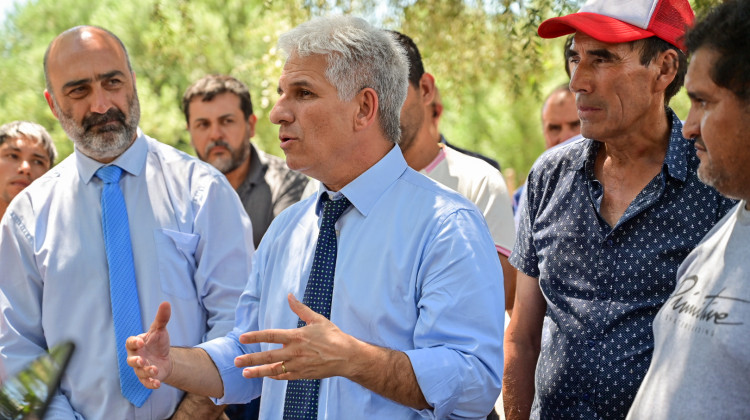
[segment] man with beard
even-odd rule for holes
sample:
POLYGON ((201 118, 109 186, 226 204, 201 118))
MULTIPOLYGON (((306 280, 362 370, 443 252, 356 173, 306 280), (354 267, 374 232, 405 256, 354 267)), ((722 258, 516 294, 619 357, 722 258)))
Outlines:
POLYGON ((713 9, 687 33, 685 42, 691 58, 684 84, 692 103, 683 130, 685 137, 694 138, 699 163, 698 177, 726 196, 742 200, 707 235, 682 263, 677 274, 677 288, 655 318, 653 326, 655 340, 654 357, 629 413, 629 419, 683 419, 687 418, 746 419, 750 410, 750 351, 747 343, 750 338, 750 209, 750 174, 747 169, 750 158, 750 50, 748 44, 750 29, 750 2, 743 0, 728 0, 713 9))
POLYGON ((434 180, 460 193, 474 203, 481 210, 490 230, 502 266, 505 290, 505 308, 508 314, 512 312, 515 289, 515 269, 509 264, 508 260, 515 238, 515 229, 510 198, 505 182, 499 171, 477 158, 465 154, 446 146, 438 127, 442 106, 436 98, 437 92, 434 77, 429 73, 425 72, 420 52, 411 38, 393 30, 394 35, 406 52, 409 63, 409 82, 406 100, 401 112, 401 140, 399 144, 407 164, 412 168, 434 180))
POLYGON ((254 134, 257 118, 254 114, 250 94, 246 86, 234 77, 222 75, 207 75, 196 82, 187 89, 181 101, 193 147, 200 159, 211 164, 226 176, 231 185, 237 192, 252 223, 254 242, 256 248, 271 222, 282 210, 299 201, 308 182, 307 177, 288 168, 284 160, 260 151, 249 140, 254 134))
POLYGON ((38 124, 26 121, 15 121, 0 126, 0 219, 13 198, 33 181, 49 170, 54 163, 57 153, 52 139, 44 127, 38 124))
POLYGON ((49 418, 121 419, 216 418, 222 411, 208 400, 168 387, 151 392, 142 386, 125 365, 124 334, 144 331, 143 321, 151 320, 160 301, 170 301, 174 309, 173 340, 187 347, 224 334, 233 327, 235 305, 249 275, 253 250, 250 222, 229 182, 209 165, 146 136, 138 128, 140 113, 134 77, 126 50, 118 38, 102 28, 83 26, 66 30, 51 42, 45 55, 46 101, 75 146, 75 152, 15 198, 0 226, 0 265, 4 269, 0 282, 0 358, 11 375, 61 340, 73 340, 77 349, 50 409, 49 418))

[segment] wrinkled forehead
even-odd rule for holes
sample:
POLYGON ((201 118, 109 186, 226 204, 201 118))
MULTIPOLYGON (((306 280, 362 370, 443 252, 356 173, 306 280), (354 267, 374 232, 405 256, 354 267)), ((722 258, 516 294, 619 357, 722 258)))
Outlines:
POLYGON ((594 51, 598 54, 605 53, 609 53, 617 55, 623 55, 629 53, 634 52, 637 45, 642 45, 642 43, 638 41, 634 41, 611 43, 601 41, 583 32, 579 31, 574 35, 570 45, 570 49, 566 52, 567 56, 571 53, 582 54, 594 51))
POLYGON ((284 90, 284 85, 325 85, 333 87, 327 75, 328 69, 328 61, 326 56, 321 54, 317 54, 302 56, 294 54, 288 57, 283 69, 279 82, 280 88, 284 90))
POLYGON ((50 80, 62 75, 72 77, 68 74, 92 68, 118 70, 126 74, 129 72, 126 53, 120 43, 109 34, 97 28, 82 28, 68 31, 59 36, 51 43, 47 59, 47 69, 50 80))

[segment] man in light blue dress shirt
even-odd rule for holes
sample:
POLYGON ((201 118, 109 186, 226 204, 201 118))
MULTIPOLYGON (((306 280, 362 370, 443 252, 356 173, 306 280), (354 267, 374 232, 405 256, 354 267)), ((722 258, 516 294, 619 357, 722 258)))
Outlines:
POLYGON ((423 418, 483 418, 489 413, 501 389, 504 297, 501 268, 493 242, 481 212, 471 202, 409 168, 396 144, 400 139, 399 114, 406 95, 408 69, 402 49, 388 32, 372 27, 361 19, 350 17, 317 18, 281 36, 279 45, 288 55, 278 86, 280 96, 269 118, 280 127, 279 137, 289 166, 322 182, 318 193, 288 208, 273 221, 254 258, 253 272, 237 307, 235 329, 227 335, 190 349, 169 346, 169 304, 162 304, 149 332, 128 339, 129 362, 145 386, 156 389, 163 383, 216 398, 217 403, 245 402, 262 393, 260 418, 282 419, 288 380, 321 378, 317 419, 365 418, 412 419, 423 418), (345 196, 352 204, 336 222, 338 245, 330 320, 301 303, 311 269, 321 214, 320 197, 326 194, 335 200, 345 196), (308 325, 296 329, 298 317, 308 325))
POLYGON ((235 305, 250 273, 253 249, 251 225, 235 193, 223 175, 209 165, 148 137, 138 129, 140 113, 134 78, 126 52, 118 38, 99 27, 76 27, 61 34, 51 43, 45 58, 46 98, 52 111, 75 144, 75 152, 17 196, 11 203, 0 225, 0 311, 0 359, 11 375, 47 349, 64 340, 74 340, 77 349, 46 419, 123 419, 216 418, 222 410, 205 397, 183 397, 184 392, 170 386, 155 390, 140 408, 130 403, 121 393, 101 211, 102 181, 94 175, 100 167, 110 163, 121 168, 124 174, 119 182, 127 209, 135 273, 142 320, 146 323, 155 316, 159 302, 170 301, 175 317, 169 328, 174 345, 190 346, 224 335, 233 327, 235 305))

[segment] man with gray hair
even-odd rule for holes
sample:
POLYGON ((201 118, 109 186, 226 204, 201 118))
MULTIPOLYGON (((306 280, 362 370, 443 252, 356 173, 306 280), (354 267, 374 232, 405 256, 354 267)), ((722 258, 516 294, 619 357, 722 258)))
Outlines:
POLYGON ((25 121, 15 121, 0 126, 0 218, 4 215, 6 208, 17 194, 50 169, 54 163, 57 153, 52 139, 44 127, 36 123, 25 121))
POLYGON ((389 33, 354 17, 331 17, 314 19, 282 35, 279 45, 288 55, 278 86, 280 96, 269 118, 280 127, 279 137, 289 166, 322 182, 317 194, 289 208, 273 221, 257 252, 251 277, 237 307, 235 329, 228 335, 192 349, 169 347, 169 304, 162 304, 149 332, 128 339, 129 362, 144 385, 156 389, 163 383, 215 398, 218 403, 245 402, 262 393, 260 417, 265 419, 370 418, 407 418, 486 417, 499 393, 502 366, 503 306, 502 273, 493 242, 480 211, 466 199, 408 168, 397 144, 400 138, 399 116, 407 91, 407 65, 403 50, 389 33))

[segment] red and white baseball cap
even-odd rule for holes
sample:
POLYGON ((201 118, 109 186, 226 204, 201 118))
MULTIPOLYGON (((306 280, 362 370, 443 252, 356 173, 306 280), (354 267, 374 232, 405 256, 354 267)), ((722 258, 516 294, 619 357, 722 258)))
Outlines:
POLYGON ((684 50, 683 37, 688 27, 692 26, 694 19, 694 13, 687 0, 589 0, 578 12, 570 15, 548 19, 539 26, 538 33, 542 38, 554 38, 580 31, 602 42, 611 43, 628 42, 655 36, 684 50))

